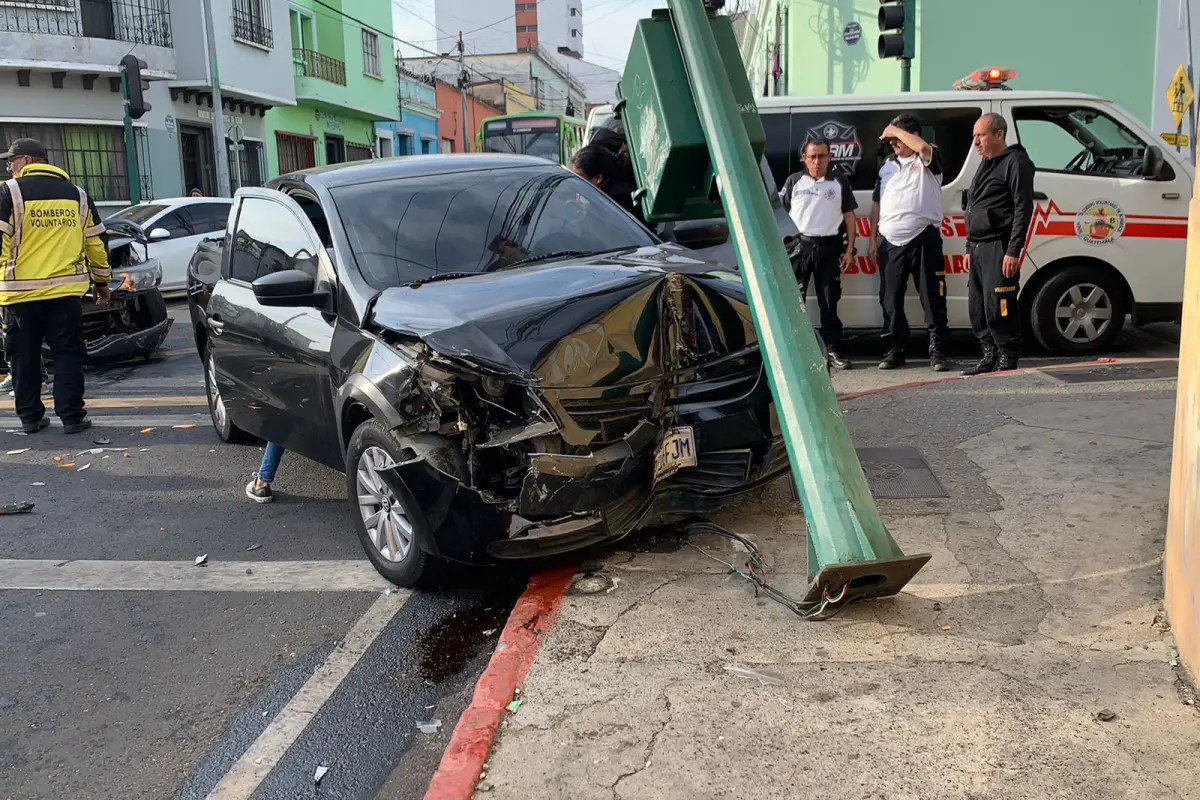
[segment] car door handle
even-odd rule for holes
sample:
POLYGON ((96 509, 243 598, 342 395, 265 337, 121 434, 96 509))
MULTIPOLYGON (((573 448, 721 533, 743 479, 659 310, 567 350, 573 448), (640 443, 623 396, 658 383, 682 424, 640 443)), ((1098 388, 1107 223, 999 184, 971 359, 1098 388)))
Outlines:
POLYGON ((215 335, 222 335, 224 328, 224 322, 216 315, 210 315, 207 320, 207 324, 210 331, 215 335))
POLYGON ((1171 200, 1175 200, 1180 199, 1180 193, 1176 192, 1165 192, 1161 194, 1163 199, 1171 200))
POLYGON ((1032 195, 1033 199, 1038 200, 1049 200, 1048 196, 1043 192, 1035 190, 1032 195))

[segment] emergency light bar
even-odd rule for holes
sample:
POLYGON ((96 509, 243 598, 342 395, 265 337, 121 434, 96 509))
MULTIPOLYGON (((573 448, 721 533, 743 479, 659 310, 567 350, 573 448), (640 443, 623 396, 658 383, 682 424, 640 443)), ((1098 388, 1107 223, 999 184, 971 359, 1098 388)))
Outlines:
POLYGON ((974 71, 964 78, 954 82, 953 87, 957 90, 989 90, 993 89, 1008 90, 1006 82, 1016 78, 1017 74, 1015 70, 997 67, 993 67, 974 71))

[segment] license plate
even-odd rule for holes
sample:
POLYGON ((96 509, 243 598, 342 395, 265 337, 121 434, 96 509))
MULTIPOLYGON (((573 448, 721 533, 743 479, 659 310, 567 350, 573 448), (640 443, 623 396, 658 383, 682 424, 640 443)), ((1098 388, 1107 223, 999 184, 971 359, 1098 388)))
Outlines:
POLYGON ((653 482, 657 484, 684 468, 697 466, 697 454, 693 429, 689 426, 668 428, 655 454, 653 482))

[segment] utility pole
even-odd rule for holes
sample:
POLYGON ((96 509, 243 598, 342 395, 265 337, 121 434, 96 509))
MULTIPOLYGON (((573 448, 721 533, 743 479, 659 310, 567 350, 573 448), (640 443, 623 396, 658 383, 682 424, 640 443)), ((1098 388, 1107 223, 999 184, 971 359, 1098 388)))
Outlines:
POLYGON ((202 0, 204 21, 212 88, 212 100, 214 116, 214 145, 217 167, 217 194, 221 197, 230 197, 230 172, 224 120, 212 9, 212 0, 202 0))
POLYGON ((465 68, 465 50, 462 32, 459 31, 457 44, 459 71, 459 85, 462 104, 462 132, 463 146, 462 153, 470 152, 468 117, 468 106, 467 91, 469 84, 469 75, 465 68))

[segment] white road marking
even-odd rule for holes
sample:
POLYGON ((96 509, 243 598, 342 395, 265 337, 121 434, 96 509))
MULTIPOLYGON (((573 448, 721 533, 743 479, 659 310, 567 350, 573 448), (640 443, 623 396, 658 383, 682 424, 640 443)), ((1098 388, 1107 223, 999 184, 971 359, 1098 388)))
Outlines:
POLYGON ((361 658, 368 648, 401 609, 411 593, 400 591, 390 595, 381 595, 350 630, 341 646, 337 647, 225 775, 209 795, 210 800, 240 800, 250 797, 361 658))
POLYGON ((0 589, 63 591, 218 591, 241 592, 334 592, 379 591, 390 586, 372 567, 367 560, 305 561, 225 561, 211 556, 207 566, 197 567, 193 561, 37 560, 0 559, 0 589))
MULTIPOLYGON (((168 428, 176 424, 203 423, 206 428, 209 424, 209 415, 205 412, 195 412, 186 414, 166 415, 147 414, 134 416, 111 416, 101 412, 89 412, 95 428, 107 428, 120 427, 141 429, 147 427, 168 428), (203 413, 197 418, 193 413, 203 413)), ((13 417, 0 417, 0 430, 19 429, 21 425, 19 418, 13 417)), ((54 420, 52 430, 57 429, 54 420)))

